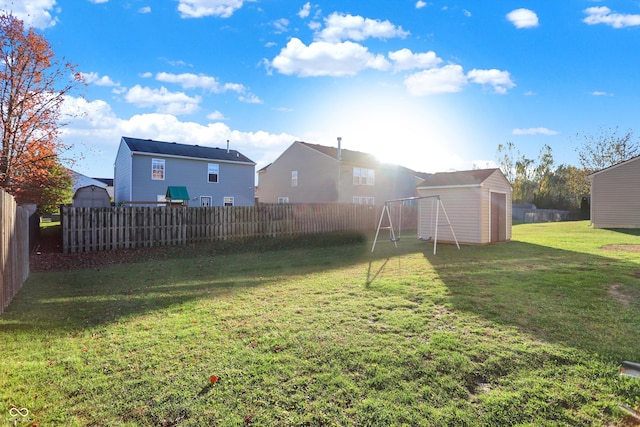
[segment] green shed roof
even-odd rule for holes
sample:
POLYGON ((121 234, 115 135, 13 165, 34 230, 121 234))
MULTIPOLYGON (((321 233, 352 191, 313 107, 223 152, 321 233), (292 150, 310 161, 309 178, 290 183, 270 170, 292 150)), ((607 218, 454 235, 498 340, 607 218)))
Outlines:
POLYGON ((172 200, 184 200, 188 201, 190 198, 186 186, 168 186, 166 193, 166 198, 172 200))

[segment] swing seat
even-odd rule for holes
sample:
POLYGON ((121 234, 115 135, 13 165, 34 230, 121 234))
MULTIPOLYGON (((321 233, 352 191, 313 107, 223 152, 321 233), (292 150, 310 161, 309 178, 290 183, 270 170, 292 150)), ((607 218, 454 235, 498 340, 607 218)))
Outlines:
POLYGON ((431 235, 430 237, 425 237, 427 238, 420 236, 419 239, 420 241, 424 241, 427 242, 432 240, 432 239, 431 235))
POLYGON ((389 239, 390 241, 395 243, 396 242, 400 241, 400 238, 398 237, 396 238, 391 238, 389 239))

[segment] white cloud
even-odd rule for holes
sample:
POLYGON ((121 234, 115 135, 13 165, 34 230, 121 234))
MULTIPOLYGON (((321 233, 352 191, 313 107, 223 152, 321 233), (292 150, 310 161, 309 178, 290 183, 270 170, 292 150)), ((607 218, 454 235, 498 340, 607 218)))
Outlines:
POLYGON ((112 80, 109 76, 104 76, 100 77, 98 73, 94 72, 90 72, 88 73, 80 73, 85 83, 89 84, 93 84, 97 86, 108 86, 106 87, 120 86, 112 80))
POLYGON ((512 135, 545 135, 552 136, 558 134, 558 132, 547 128, 541 127, 535 128, 523 128, 525 129, 517 128, 512 131, 512 135))
POLYGON ((475 83, 492 86, 495 92, 499 94, 504 94, 511 88, 515 87, 515 85, 511 80, 509 72, 495 69, 483 70, 473 69, 467 74, 470 80, 475 83))
POLYGON ((225 120, 226 120, 226 118, 223 113, 222 113, 219 111, 215 111, 208 114, 206 115, 207 119, 216 121, 225 120))
POLYGON ((364 69, 370 69, 384 70, 390 67, 389 62, 381 55, 374 55, 365 47, 359 44, 348 41, 340 43, 314 42, 307 46, 298 38, 292 38, 270 64, 281 73, 287 75, 297 75, 302 77, 317 76, 352 76, 364 69))
POLYGON ((128 136, 216 147, 225 147, 228 139, 232 148, 241 152, 258 163, 257 169, 264 166, 275 158, 294 141, 301 137, 284 133, 276 134, 263 131, 245 132, 235 130, 220 121, 225 118, 220 112, 210 113, 208 118, 216 123, 201 124, 194 122, 182 121, 174 115, 165 113, 136 114, 128 118, 120 118, 116 116, 107 102, 100 100, 89 102, 82 98, 67 97, 63 109, 63 113, 74 116, 65 127, 61 128, 63 142, 74 147, 75 152, 69 154, 81 157, 83 153, 86 160, 79 162, 80 172, 93 176, 112 176, 114 161, 121 136, 128 136), (91 159, 91 165, 85 164, 91 159))
POLYGON ((263 104, 263 101, 257 96, 253 94, 247 94, 245 95, 240 95, 238 99, 242 102, 254 104, 263 104))
POLYGON ((224 18, 230 17, 237 9, 241 8, 243 4, 243 0, 179 0, 178 10, 182 18, 199 18, 209 16, 216 16, 224 18))
POLYGON ((609 96, 613 94, 607 93, 609 92, 599 91, 593 91, 591 94, 591 95, 596 96, 609 96))
POLYGON ((423 69, 433 68, 437 66, 443 61, 432 51, 424 53, 413 53, 410 49, 404 48, 394 52, 389 52, 388 56, 394 63, 394 70, 423 69))
POLYGON ((128 90, 125 96, 126 101, 139 107, 146 108, 155 108, 157 112, 171 114, 188 114, 197 111, 201 100, 201 97, 190 97, 181 92, 171 92, 164 87, 157 89, 153 89, 136 85, 128 90))
POLYGON ((539 20, 537 14, 533 11, 525 8, 521 8, 512 11, 507 14, 506 17, 516 28, 533 28, 539 26, 539 20))
POLYGON ((88 0, 92 3, 97 4, 106 3, 110 0, 88 0))
POLYGON ((197 75, 192 73, 173 74, 171 73, 161 72, 156 74, 156 80, 167 83, 177 83, 185 89, 193 89, 198 88, 208 90, 215 93, 223 93, 227 91, 233 91, 239 93, 243 93, 247 90, 242 84, 234 83, 228 83, 222 84, 214 77, 201 74, 197 75))
POLYGON ((150 6, 144 6, 146 7, 142 7, 139 9, 139 13, 146 14, 151 13, 152 10, 150 6))
POLYGON ((57 18, 52 16, 51 12, 56 4, 56 0, 30 0, 28 1, 0 0, 0 10, 9 11, 17 18, 23 21, 26 27, 31 27, 41 29, 52 27, 58 22, 57 18))
POLYGON ((375 20, 358 16, 340 14, 333 12, 325 21, 325 28, 317 35, 316 40, 336 43, 345 40, 361 41, 370 38, 386 39, 399 37, 404 38, 410 33, 392 24, 388 20, 384 21, 375 20))
POLYGON ((472 14, 469 10, 465 9, 463 9, 463 14, 467 17, 471 17, 472 15, 472 14))
POLYGON ((583 22, 590 25, 605 24, 617 29, 632 26, 636 26, 640 25, 640 14, 627 14, 613 13, 608 7, 602 6, 600 7, 591 7, 584 10, 584 13, 588 15, 587 17, 583 19, 583 22))
POLYGON ((289 21, 285 18, 280 18, 272 23, 272 25, 276 28, 276 32, 279 33, 283 33, 288 31, 289 21))
POLYGON ((452 64, 439 68, 434 68, 415 73, 406 77, 404 81, 406 87, 411 95, 418 96, 431 95, 436 94, 460 92, 468 82, 461 66, 452 64))
POLYGON ((426 7, 427 5, 427 3, 426 2, 422 0, 418 0, 415 5, 416 9, 420 9, 426 7))
POLYGON ((308 3, 305 3, 297 15, 301 18, 303 19, 308 17, 310 14, 311 6, 310 2, 306 2, 308 3))

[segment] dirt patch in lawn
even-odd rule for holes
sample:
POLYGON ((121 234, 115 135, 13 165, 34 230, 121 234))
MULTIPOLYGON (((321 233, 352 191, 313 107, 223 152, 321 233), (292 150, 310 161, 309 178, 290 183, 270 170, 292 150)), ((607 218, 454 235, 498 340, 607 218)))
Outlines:
POLYGON ((640 245, 634 244, 613 244, 609 245, 605 245, 600 248, 604 250, 617 251, 633 252, 635 253, 640 252, 640 245))
POLYGON ((608 288, 608 293, 610 297, 617 301, 622 305, 626 307, 633 303, 637 301, 638 296, 639 296, 637 292, 629 291, 622 288, 622 284, 618 283, 615 283, 608 288))

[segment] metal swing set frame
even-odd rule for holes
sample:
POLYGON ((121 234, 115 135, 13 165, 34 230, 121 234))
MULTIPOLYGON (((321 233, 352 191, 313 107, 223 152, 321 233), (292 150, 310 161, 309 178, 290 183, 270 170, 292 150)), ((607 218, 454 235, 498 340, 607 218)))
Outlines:
MULTIPOLYGON (((385 202, 380 217, 371 251, 373 254, 378 238, 381 229, 389 229, 389 240, 394 243, 396 249, 401 238, 402 226, 402 209, 406 201, 429 199, 435 199, 436 206, 435 213, 435 222, 433 239, 434 245, 433 254, 436 255, 437 251, 437 247, 440 209, 446 219, 446 224, 449 228, 453 236, 457 248, 460 249, 460 246, 444 206, 438 194, 431 196, 420 196, 390 200, 385 202), (391 216, 390 205, 396 203, 400 203, 398 218, 398 233, 396 236, 391 216), (383 226, 383 222, 386 217, 389 226, 383 226)), ((431 241, 432 237, 425 238, 419 235, 418 239, 424 241, 431 241)), ((422 207, 419 203, 419 218, 421 217, 422 207)))

